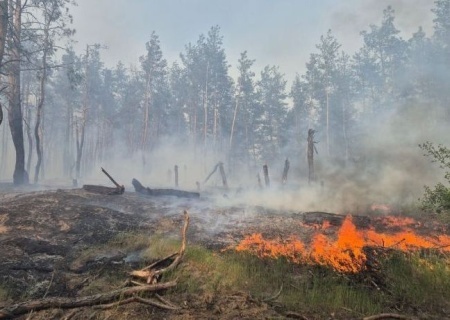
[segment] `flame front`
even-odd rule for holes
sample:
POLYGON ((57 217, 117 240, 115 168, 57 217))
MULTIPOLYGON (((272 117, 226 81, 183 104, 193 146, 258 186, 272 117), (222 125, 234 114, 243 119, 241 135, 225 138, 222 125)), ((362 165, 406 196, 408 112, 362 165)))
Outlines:
POLYGON ((420 249, 435 249, 450 252, 450 237, 446 235, 422 236, 417 234, 406 226, 418 224, 412 218, 385 217, 383 222, 396 227, 401 227, 402 231, 391 234, 376 232, 373 227, 367 230, 358 230, 352 221, 351 216, 347 216, 339 230, 335 239, 318 231, 313 236, 311 242, 307 245, 297 237, 291 235, 287 240, 276 239, 268 240, 258 233, 248 236, 240 242, 235 249, 239 251, 246 251, 263 258, 270 258, 274 259, 284 257, 295 263, 316 264, 330 267, 342 273, 356 273, 364 270, 367 258, 363 250, 364 246, 374 246, 391 247, 403 251, 412 251, 420 249))

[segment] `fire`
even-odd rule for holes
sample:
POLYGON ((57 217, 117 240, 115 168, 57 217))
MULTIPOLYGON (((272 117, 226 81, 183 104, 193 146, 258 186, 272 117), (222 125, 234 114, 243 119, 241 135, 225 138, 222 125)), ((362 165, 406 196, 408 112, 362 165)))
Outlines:
POLYGON ((321 233, 326 229, 330 229, 329 225, 322 229, 316 231, 308 245, 297 237, 292 236, 285 240, 277 239, 268 240, 258 233, 245 237, 234 250, 249 252, 262 258, 270 258, 275 259, 283 257, 295 263, 310 264, 317 264, 332 268, 339 272, 346 273, 356 273, 365 270, 367 258, 363 250, 365 246, 391 247, 403 251, 412 251, 422 249, 435 249, 450 252, 450 235, 423 236, 418 234, 408 226, 418 225, 414 219, 408 218, 384 217, 382 222, 401 228, 401 232, 388 233, 378 232, 372 227, 366 230, 358 230, 352 221, 352 216, 347 216, 335 237, 321 233))

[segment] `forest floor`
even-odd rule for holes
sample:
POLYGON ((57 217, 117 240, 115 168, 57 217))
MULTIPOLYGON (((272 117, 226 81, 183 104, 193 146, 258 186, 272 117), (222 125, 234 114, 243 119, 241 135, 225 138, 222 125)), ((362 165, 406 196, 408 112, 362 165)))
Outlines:
MULTIPOLYGON (((433 274, 418 275, 421 288, 400 288, 398 293, 392 288, 368 287, 366 282, 315 266, 299 266, 283 259, 267 260, 231 250, 247 235, 258 233, 271 237, 292 235, 307 238, 314 228, 305 227, 305 214, 273 210, 247 205, 227 205, 226 199, 217 200, 209 197, 197 199, 179 199, 171 197, 150 198, 131 192, 115 196, 90 193, 80 189, 39 190, 33 189, 17 189, 10 185, 0 184, 0 309, 17 302, 50 297, 79 297, 105 292, 119 288, 132 271, 173 252, 179 245, 184 209, 189 212, 191 221, 187 233, 188 247, 181 265, 168 278, 178 279, 177 287, 166 292, 164 296, 180 308, 174 311, 164 311, 147 305, 132 303, 107 310, 86 307, 75 309, 51 309, 22 315, 21 319, 281 319, 289 318, 306 319, 360 319, 366 315, 384 312, 396 312, 426 319, 450 319, 450 310, 450 274, 447 257, 431 258, 433 274), (281 289, 283 293, 273 299, 266 299, 281 289), (425 300, 422 296, 427 290, 435 292, 425 300), (432 278, 443 283, 439 284, 426 282, 432 278), (418 292, 405 294, 405 290, 418 292)), ((420 225, 424 234, 438 231, 450 235, 450 228, 428 220, 420 225)), ((414 265, 423 263, 410 257, 407 263, 414 265)), ((389 265, 391 272, 404 262, 389 265)), ((408 267, 413 274, 418 270, 408 267)), ((364 224, 366 219, 356 219, 364 224)))

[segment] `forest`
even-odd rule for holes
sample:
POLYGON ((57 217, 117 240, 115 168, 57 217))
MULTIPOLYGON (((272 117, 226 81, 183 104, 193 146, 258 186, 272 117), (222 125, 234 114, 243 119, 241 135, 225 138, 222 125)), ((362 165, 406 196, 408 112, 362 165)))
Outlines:
POLYGON ((361 48, 349 52, 331 29, 320 36, 306 63, 300 62, 295 77, 289 78, 275 61, 259 70, 249 48, 240 48, 240 58, 230 62, 231 52, 220 25, 214 24, 191 42, 187 41, 177 60, 169 62, 162 37, 151 29, 136 62, 107 64, 108 43, 84 43, 80 51, 73 15, 77 0, 0 0, 0 258, 0 319, 177 319, 447 319, 450 314, 450 146, 448 126, 450 119, 450 0, 434 0, 431 34, 419 25, 410 36, 397 27, 395 0, 381 12, 379 21, 367 21, 367 27, 360 31, 361 48))
MULTIPOLYGON (((361 31, 363 45, 356 53, 348 54, 330 30, 318 39, 315 52, 311 53, 303 74, 297 74, 292 84, 286 81, 275 61, 261 70, 253 70, 254 61, 243 47, 239 61, 228 61, 220 26, 213 26, 194 43, 187 43, 179 61, 171 63, 164 58, 159 37, 155 31, 151 33, 138 62, 128 67, 118 60, 115 68, 107 68, 102 60, 102 52, 108 50, 103 44, 88 44, 83 53, 76 53, 70 43, 77 36, 71 26, 70 6, 75 2, 67 0, 37 1, 2 1, 2 48, 2 107, 5 115, 0 134, 0 176, 2 180, 14 180, 15 184, 34 182, 47 178, 87 178, 102 164, 127 158, 144 173, 153 170, 149 157, 157 155, 160 149, 168 146, 196 162, 201 163, 206 170, 219 160, 224 161, 230 175, 239 176, 243 171, 253 177, 262 164, 279 165, 288 157, 299 173, 306 175, 306 146, 308 129, 316 130, 318 157, 323 161, 341 169, 357 166, 371 167, 374 154, 388 153, 400 146, 432 139, 445 143, 442 131, 450 117, 448 102, 450 57, 450 0, 435 0, 433 34, 427 36, 419 25, 410 39, 403 39, 395 22, 395 9, 389 6, 383 11, 382 20, 361 31), (233 79, 230 75, 231 65, 238 67, 237 77, 233 79), (422 141, 408 139, 418 131, 422 133, 422 141), (389 143, 373 142, 374 136, 389 143), (391 133, 393 125, 400 134, 391 133), (383 127, 388 122, 391 129, 383 127)), ((165 171, 169 168, 156 168, 165 171)))

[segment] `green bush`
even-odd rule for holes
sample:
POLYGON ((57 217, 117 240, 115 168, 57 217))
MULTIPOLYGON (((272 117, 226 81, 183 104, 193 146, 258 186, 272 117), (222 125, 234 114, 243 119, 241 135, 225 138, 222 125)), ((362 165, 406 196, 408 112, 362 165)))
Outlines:
MULTIPOLYGON (((449 213, 450 209, 450 188, 446 186, 442 183, 438 183, 433 189, 425 185, 425 190, 424 197, 421 199, 422 209, 433 210, 439 213, 446 212, 444 213, 449 213)), ((435 146, 432 142, 425 142, 424 144, 420 144, 419 147, 426 152, 425 156, 432 158, 432 162, 440 163, 439 164, 442 169, 446 170, 444 177, 447 182, 450 183, 450 162, 450 149, 442 145, 435 146)))

